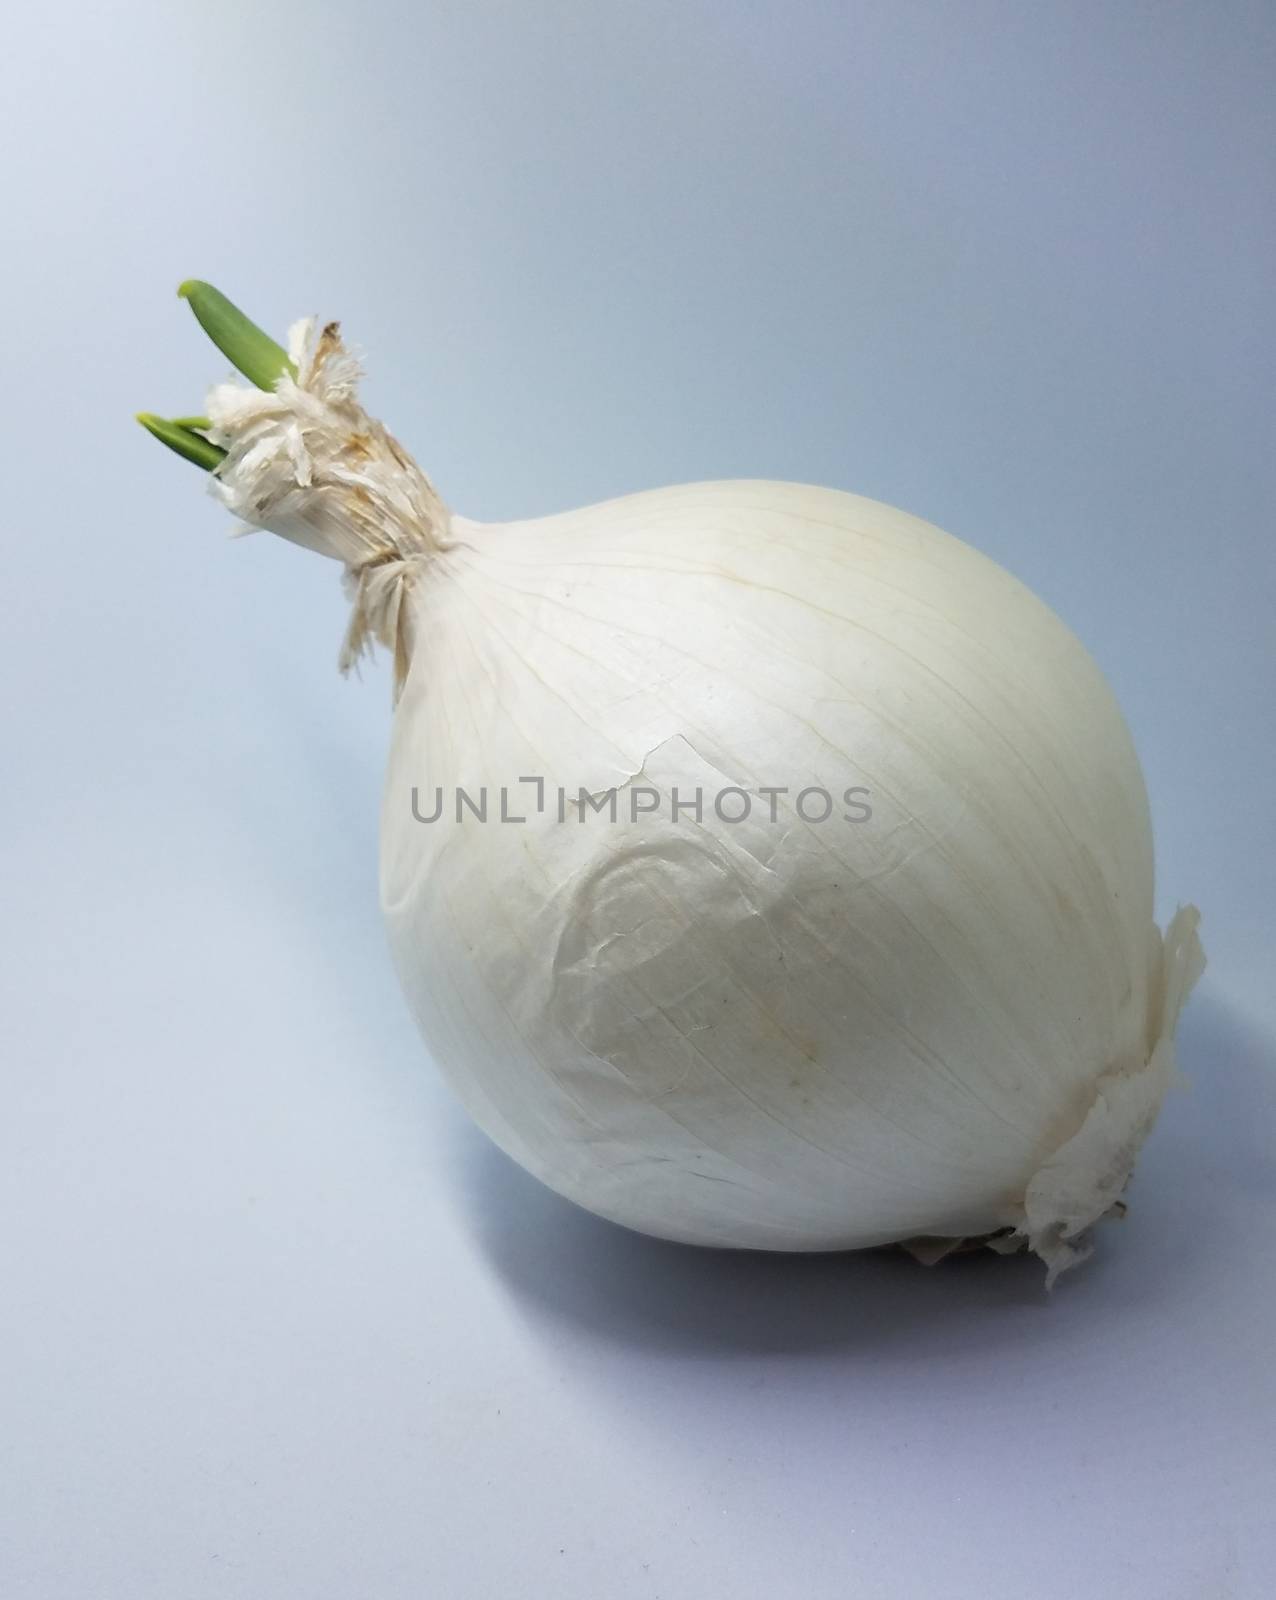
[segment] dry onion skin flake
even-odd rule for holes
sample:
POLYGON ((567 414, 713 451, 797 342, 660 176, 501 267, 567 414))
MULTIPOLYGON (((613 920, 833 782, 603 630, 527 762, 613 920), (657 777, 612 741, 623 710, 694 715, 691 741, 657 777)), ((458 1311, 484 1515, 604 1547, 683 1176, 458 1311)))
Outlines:
POLYGON ((1134 1161, 1175 1073, 1173 1030, 1203 963, 1195 908, 1180 908, 1163 934, 1153 920, 1153 844, 1143 775, 1123 718, 1095 662, 1049 609, 996 563, 916 517, 849 493, 786 483, 739 481, 671 487, 532 521, 482 524, 453 513, 411 457, 358 403, 359 366, 333 324, 299 321, 280 347, 208 284, 180 289, 211 338, 249 382, 214 386, 202 417, 139 420, 207 474, 212 493, 239 519, 341 562, 351 607, 341 669, 378 643, 393 656, 396 706, 381 826, 380 898, 401 983, 430 1051, 477 1123, 529 1173, 596 1214, 668 1241, 766 1250, 825 1251, 904 1243, 926 1260, 973 1241, 1037 1252, 1052 1279, 1089 1253, 1095 1223, 1120 1213, 1134 1161))

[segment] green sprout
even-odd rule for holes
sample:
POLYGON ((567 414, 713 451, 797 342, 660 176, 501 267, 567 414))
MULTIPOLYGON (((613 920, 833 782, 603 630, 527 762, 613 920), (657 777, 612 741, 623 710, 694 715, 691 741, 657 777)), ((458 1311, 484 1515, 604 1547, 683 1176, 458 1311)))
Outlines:
MULTIPOLYGON (((188 280, 179 286, 178 295, 185 300, 210 339, 244 377, 265 391, 272 391, 284 374, 296 378, 296 367, 284 350, 213 286, 198 280, 188 280)), ((151 413, 139 413, 137 419, 151 434, 187 460, 211 472, 223 461, 227 452, 204 437, 210 425, 204 417, 162 418, 151 413)))
POLYGON ((296 368, 284 349, 269 337, 212 285, 196 280, 188 280, 179 286, 178 295, 186 300, 210 339, 244 377, 263 390, 272 391, 283 374, 296 378, 296 368))
POLYGON ((165 419, 150 413, 138 413, 136 418, 151 434, 187 460, 209 471, 214 470, 225 457, 226 451, 180 421, 165 419))

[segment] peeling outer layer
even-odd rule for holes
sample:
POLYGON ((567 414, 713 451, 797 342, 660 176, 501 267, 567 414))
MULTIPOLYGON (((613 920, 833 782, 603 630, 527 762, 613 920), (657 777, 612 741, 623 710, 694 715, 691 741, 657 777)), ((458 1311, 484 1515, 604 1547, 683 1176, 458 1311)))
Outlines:
POLYGON ((1140 1071, 1113 1069, 1095 1081, 1093 1099, 1079 1127, 1036 1172, 1026 1187, 1019 1224, 1007 1230, 974 1240, 924 1238, 908 1241, 905 1248, 926 1265, 959 1251, 984 1245, 1004 1254, 1028 1247, 1047 1264, 1046 1288, 1051 1288, 1060 1274, 1085 1260, 1093 1251, 1092 1231, 1097 1222, 1123 1217, 1126 1207, 1122 1197, 1141 1146, 1176 1075, 1174 1037, 1180 1011, 1206 963, 1198 935, 1199 914, 1193 906, 1178 909, 1161 942, 1161 978, 1153 990, 1148 1059, 1140 1071))
POLYGON ((289 354, 297 369, 297 379, 284 375, 271 392, 229 383, 213 388, 207 401, 211 437, 229 453, 210 479, 212 493, 246 524, 267 530, 343 564, 352 614, 338 660, 346 673, 377 640, 394 656, 396 694, 403 684, 412 648, 406 591, 432 554, 449 546, 449 514, 430 481, 381 423, 369 417, 358 403, 359 362, 342 344, 336 322, 319 328, 314 319, 304 319, 290 329, 289 354))

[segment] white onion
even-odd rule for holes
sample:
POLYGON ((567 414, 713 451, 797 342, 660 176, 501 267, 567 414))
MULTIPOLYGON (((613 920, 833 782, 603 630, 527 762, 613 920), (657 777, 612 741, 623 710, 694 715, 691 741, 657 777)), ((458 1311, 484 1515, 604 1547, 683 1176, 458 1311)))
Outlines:
POLYGON ((1000 567, 919 519, 850 494, 786 484, 741 481, 665 489, 543 519, 487 526, 449 514, 425 476, 355 400, 356 369, 335 331, 292 330, 298 377, 267 393, 223 385, 209 397, 214 439, 229 449, 214 488, 238 516, 344 562, 355 607, 343 665, 376 637, 396 652, 398 700, 382 820, 381 898, 402 983, 430 1049, 477 1123, 529 1172, 591 1211, 652 1235, 699 1244, 810 1251, 913 1241, 932 1255, 966 1238, 1032 1246, 1055 1273, 1088 1252, 1091 1224, 1114 1211, 1173 1072, 1173 1032, 1180 1005, 1202 965, 1193 909, 1178 912, 1163 941, 1153 921, 1153 847, 1141 769, 1115 701, 1092 659, 1048 609, 1000 567), (453 804, 458 787, 490 804, 487 822, 453 804), (868 820, 847 820, 846 790, 867 791, 868 820), (617 791, 617 821, 576 802, 617 791), (633 817, 634 790, 660 806, 633 817))

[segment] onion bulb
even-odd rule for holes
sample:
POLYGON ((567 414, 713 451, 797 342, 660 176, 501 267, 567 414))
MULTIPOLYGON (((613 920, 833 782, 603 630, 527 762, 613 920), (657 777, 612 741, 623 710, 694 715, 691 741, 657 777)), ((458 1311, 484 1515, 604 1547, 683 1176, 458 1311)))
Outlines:
POLYGON ((217 452, 211 489, 237 517, 343 563, 352 610, 342 667, 377 640, 393 653, 397 698, 382 817, 380 890, 393 958, 426 1044, 476 1122, 529 1173, 594 1213, 655 1237, 703 1245, 814 1252, 906 1242, 927 1258, 970 1240, 1037 1251, 1052 1277, 1087 1254, 1094 1223, 1119 1211, 1134 1160, 1174 1074, 1173 1037, 1180 1006, 1203 965, 1193 908, 1180 909, 1162 937, 1153 919, 1153 843, 1141 766, 1111 691, 1079 641, 1024 585, 970 547, 911 515, 844 492, 764 481, 690 484, 529 521, 483 524, 450 512, 422 470, 357 400, 358 367, 334 327, 299 322, 264 387, 217 386, 195 427, 217 452))

